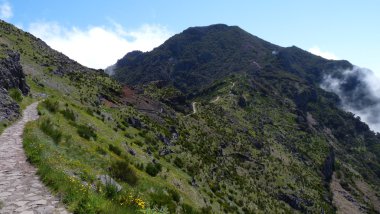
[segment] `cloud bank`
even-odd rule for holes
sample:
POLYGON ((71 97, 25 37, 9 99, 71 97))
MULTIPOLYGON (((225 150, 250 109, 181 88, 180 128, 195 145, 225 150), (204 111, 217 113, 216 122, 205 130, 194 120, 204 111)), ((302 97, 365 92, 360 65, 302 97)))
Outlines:
POLYGON ((126 30, 120 25, 113 22, 111 27, 97 26, 89 27, 85 29, 81 29, 76 27, 67 28, 57 23, 51 22, 40 22, 36 23, 32 23, 27 30, 34 35, 45 41, 48 45, 84 65, 93 68, 105 68, 113 64, 127 53, 134 50, 149 51, 161 44, 173 34, 164 27, 160 25, 144 25, 137 29, 133 30, 126 30))
POLYGON ((8 20, 8 19, 12 18, 13 14, 12 8, 10 4, 7 2, 2 2, 4 3, 0 4, 0 18, 4 20, 8 20))
POLYGON ((380 78, 375 75, 371 70, 354 66, 353 69, 339 71, 334 74, 325 76, 324 80, 321 86, 324 89, 336 93, 340 98, 342 102, 342 106, 344 110, 351 112, 360 117, 362 121, 366 122, 370 127, 370 129, 380 133, 380 78))
POLYGON ((323 51, 317 46, 315 46, 313 47, 309 49, 308 48, 308 52, 312 53, 312 54, 320 56, 326 59, 334 60, 338 60, 339 58, 334 54, 330 52, 324 51, 323 51))

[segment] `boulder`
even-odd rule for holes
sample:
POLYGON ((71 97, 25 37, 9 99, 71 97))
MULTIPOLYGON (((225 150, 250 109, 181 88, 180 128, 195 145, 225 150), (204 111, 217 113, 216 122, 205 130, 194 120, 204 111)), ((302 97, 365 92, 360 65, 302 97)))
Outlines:
POLYGON ((115 187, 118 193, 119 192, 122 190, 122 186, 117 183, 113 178, 108 175, 98 175, 97 178, 103 185, 108 186, 110 185, 115 187))

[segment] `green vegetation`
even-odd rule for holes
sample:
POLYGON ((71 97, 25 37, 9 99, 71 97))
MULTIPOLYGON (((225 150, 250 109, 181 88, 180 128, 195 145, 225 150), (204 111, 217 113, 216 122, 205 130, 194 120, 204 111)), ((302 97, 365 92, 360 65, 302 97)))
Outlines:
POLYGON ((13 88, 8 91, 8 92, 10 96, 11 98, 12 96, 12 99, 19 103, 21 103, 23 99, 23 96, 20 90, 15 88, 13 88))
POLYGON ((356 181, 365 181, 375 192, 379 193, 379 136, 368 130, 358 118, 337 108, 335 96, 320 89, 317 81, 321 78, 322 72, 339 65, 313 56, 294 47, 286 49, 267 43, 237 28, 218 25, 208 28, 191 28, 149 53, 132 53, 122 60, 127 60, 127 67, 120 67, 116 76, 119 80, 133 85, 136 90, 125 90, 114 80, 99 71, 83 67, 57 52, 52 50, 36 38, 1 21, 1 38, 8 47, 21 53, 21 61, 28 73, 27 82, 31 89, 31 95, 22 98, 21 107, 38 99, 46 99, 37 106, 41 118, 28 124, 24 133, 24 147, 29 160, 37 167, 42 180, 54 193, 59 194, 72 213, 304 213, 335 213, 328 182, 330 172, 335 171, 343 188, 352 193, 354 199, 370 210, 372 202, 363 200, 366 193, 357 187, 356 181), (196 102, 197 113, 191 115, 191 102, 196 102), (273 55, 272 50, 281 50, 281 54, 273 55))
POLYGON ((62 137, 62 133, 57 125, 52 122, 50 118, 45 118, 41 120, 40 125, 39 125, 41 130, 47 135, 51 137, 54 141, 55 143, 59 143, 61 141, 62 137))
POLYGON ((96 140, 97 138, 96 130, 92 126, 88 125, 78 125, 77 127, 77 131, 80 137, 84 138, 88 140, 92 139, 96 140))
POLYGON ((111 164, 111 175, 116 178, 127 183, 132 186, 134 186, 137 184, 138 180, 138 178, 135 171, 130 165, 128 161, 124 160, 122 161, 117 161, 111 164))
POLYGON ((146 172, 150 175, 154 177, 162 170, 162 166, 158 163, 148 163, 145 170, 146 170, 146 172))

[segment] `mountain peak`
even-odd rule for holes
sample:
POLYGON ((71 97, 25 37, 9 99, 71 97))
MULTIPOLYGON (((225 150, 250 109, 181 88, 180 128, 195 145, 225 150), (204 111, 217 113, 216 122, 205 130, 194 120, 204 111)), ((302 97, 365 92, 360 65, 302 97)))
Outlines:
POLYGON ((137 57, 130 57, 129 53, 122 60, 118 60, 126 66, 116 66, 115 71, 116 78, 130 85, 134 85, 159 80, 163 80, 171 83, 184 92, 189 92, 197 88, 206 86, 218 78, 226 77, 237 72, 244 72, 247 68, 256 70, 259 64, 265 64, 265 59, 272 57, 272 51, 281 49, 281 47, 274 45, 248 33, 237 26, 229 26, 222 24, 217 24, 204 27, 192 27, 187 29, 181 33, 173 36, 162 45, 150 52, 142 54, 137 57), (151 63, 146 64, 147 61, 151 61, 151 63))

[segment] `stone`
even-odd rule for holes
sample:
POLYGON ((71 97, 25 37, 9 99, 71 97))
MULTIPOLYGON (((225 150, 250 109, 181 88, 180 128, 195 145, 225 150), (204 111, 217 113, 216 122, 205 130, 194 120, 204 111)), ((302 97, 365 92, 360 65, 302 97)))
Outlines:
POLYGON ((121 184, 120 186, 113 178, 108 175, 100 175, 98 176, 97 177, 97 178, 102 184, 106 186, 111 185, 115 187, 117 191, 118 192, 122 190, 121 184))
MULTIPOLYGON (((38 119, 37 108, 38 103, 34 103, 25 109, 23 118, 5 130, 0 136, 0 198, 3 206, 0 213, 16 213, 33 214, 37 211, 36 213, 68 213, 64 207, 60 204, 57 204, 58 198, 53 196, 49 191, 42 183, 36 173, 36 169, 28 162, 24 152, 21 138, 25 124, 30 121, 38 119)), ((2 111, 1 106, 0 111, 2 111)))
POLYGON ((32 211, 24 211, 19 214, 34 214, 34 212, 32 211))

